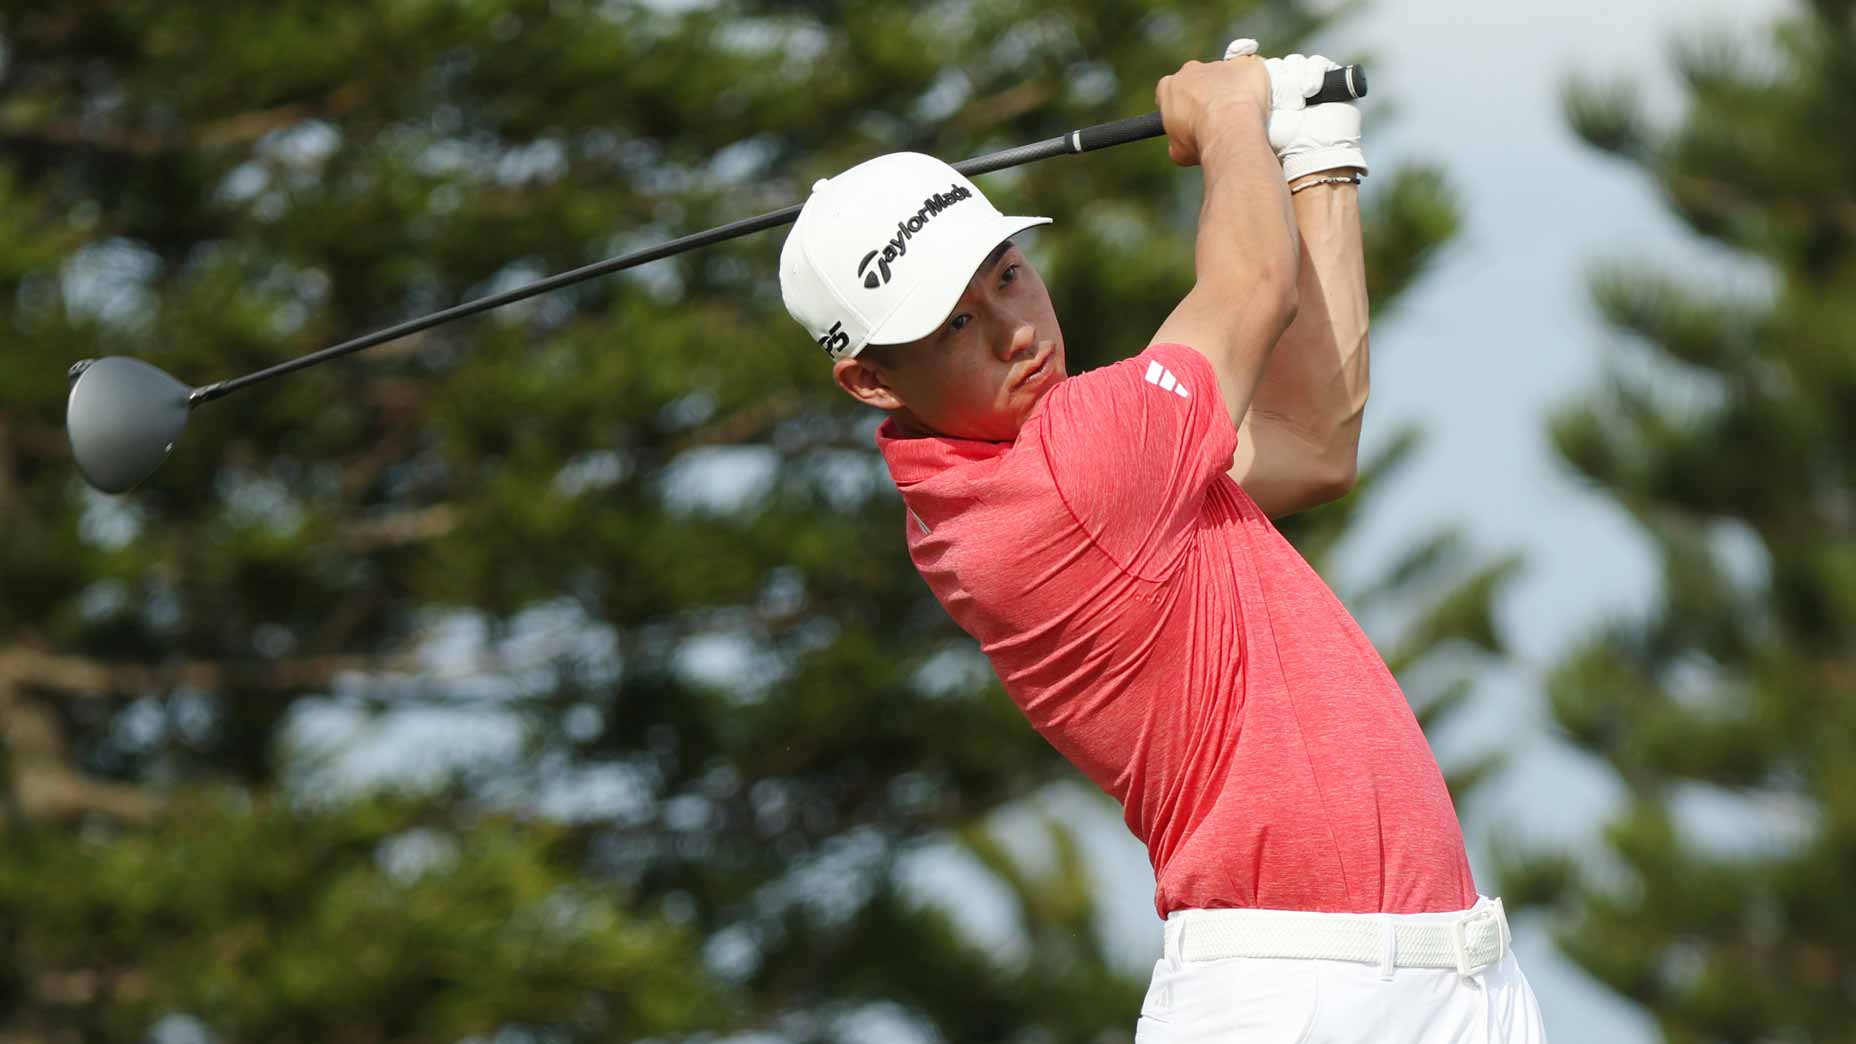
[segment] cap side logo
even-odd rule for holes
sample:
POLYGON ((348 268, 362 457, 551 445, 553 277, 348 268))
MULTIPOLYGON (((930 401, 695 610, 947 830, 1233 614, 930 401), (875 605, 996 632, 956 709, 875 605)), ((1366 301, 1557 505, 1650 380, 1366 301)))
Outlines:
POLYGON ((849 337, 842 329, 843 324, 841 320, 835 322, 826 334, 818 338, 817 342, 827 353, 835 358, 839 352, 848 347, 849 343, 849 337))
POLYGON ((936 193, 924 199, 921 208, 913 214, 897 222, 897 235, 882 246, 865 254, 856 270, 865 288, 875 290, 891 281, 893 263, 906 254, 908 241, 935 217, 956 203, 973 197, 972 191, 956 183, 946 191, 936 193))

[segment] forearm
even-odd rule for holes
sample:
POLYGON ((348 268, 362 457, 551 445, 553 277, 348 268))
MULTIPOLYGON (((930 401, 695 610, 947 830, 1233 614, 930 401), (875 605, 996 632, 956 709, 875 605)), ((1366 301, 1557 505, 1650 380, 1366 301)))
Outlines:
POLYGON ((1204 195, 1195 250, 1197 282, 1227 294, 1242 294, 1259 285, 1276 288, 1296 286, 1302 252, 1295 209, 1260 119, 1233 121, 1203 154, 1204 195))
POLYGON ((1199 158, 1205 182, 1195 253, 1195 286, 1155 337, 1190 345, 1209 356, 1219 376, 1222 395, 1234 422, 1241 422, 1271 353, 1295 314, 1300 253, 1294 213, 1264 128, 1261 111, 1220 119, 1217 134, 1203 142, 1199 158))
POLYGON ((1368 311, 1357 187, 1350 185, 1317 185, 1292 195, 1300 242, 1296 316, 1276 345, 1254 392, 1246 421, 1253 448, 1267 443, 1294 457, 1295 470, 1316 469, 1335 482, 1351 483, 1369 382, 1368 311), (1257 429, 1266 425, 1276 430, 1265 433, 1257 429))

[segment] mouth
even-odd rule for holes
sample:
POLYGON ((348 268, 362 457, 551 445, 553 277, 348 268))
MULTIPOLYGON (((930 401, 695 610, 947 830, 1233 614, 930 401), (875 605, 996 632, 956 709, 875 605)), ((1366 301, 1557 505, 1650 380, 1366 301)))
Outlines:
POLYGON ((1032 362, 1029 366, 1012 384, 1013 390, 1030 386, 1048 377, 1054 370, 1057 353, 1054 345, 1044 349, 1032 362))

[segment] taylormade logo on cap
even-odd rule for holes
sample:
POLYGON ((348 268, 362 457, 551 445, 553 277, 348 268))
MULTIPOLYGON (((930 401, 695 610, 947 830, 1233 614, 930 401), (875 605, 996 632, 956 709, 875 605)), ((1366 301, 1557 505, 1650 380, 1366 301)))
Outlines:
POLYGON ((937 193, 924 200, 921 208, 912 216, 896 223, 897 235, 879 250, 871 250, 860 262, 857 272, 865 289, 876 289, 890 281, 892 263, 906 254, 908 240, 923 228, 930 219, 955 203, 972 198, 973 193, 956 183, 945 192, 937 193), (876 271, 869 270, 873 260, 877 266, 876 271))
POLYGON ((932 333, 949 315, 980 263, 999 243, 1049 218, 1003 216, 967 178, 938 159, 917 153, 893 153, 859 164, 834 178, 817 181, 784 244, 780 264, 782 296, 789 312, 832 359, 854 357, 868 344, 907 343, 932 333))

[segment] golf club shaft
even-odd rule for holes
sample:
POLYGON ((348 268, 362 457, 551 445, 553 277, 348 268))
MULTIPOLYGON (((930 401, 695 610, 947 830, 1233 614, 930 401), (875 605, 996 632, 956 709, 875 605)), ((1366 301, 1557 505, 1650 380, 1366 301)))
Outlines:
MULTIPOLYGON (((188 396, 189 408, 216 399, 250 385, 362 350, 449 322, 610 273, 795 221, 803 204, 787 207, 554 275, 501 293, 470 301, 391 326, 250 374, 193 389, 188 396)), ((956 170, 970 177, 1061 155, 1076 154, 1164 135, 1161 113, 1154 113, 1086 127, 1040 142, 994 152, 952 164, 956 170)), ((1357 65, 1330 70, 1321 90, 1309 99, 1311 103, 1352 100, 1366 95, 1366 78, 1357 65)))

